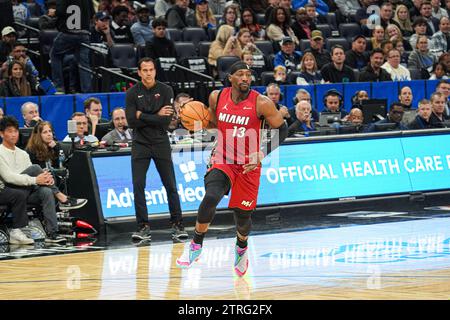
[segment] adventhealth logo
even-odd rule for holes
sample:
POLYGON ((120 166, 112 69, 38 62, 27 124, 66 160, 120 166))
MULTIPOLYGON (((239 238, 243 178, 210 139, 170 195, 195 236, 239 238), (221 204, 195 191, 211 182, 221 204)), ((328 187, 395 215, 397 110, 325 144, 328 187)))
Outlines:
POLYGON ((179 169, 180 167, 180 170, 184 175, 185 180, 187 183, 194 180, 198 180, 199 179, 198 175, 196 171, 196 166, 194 161, 190 161, 186 163, 188 164, 180 164, 179 169))

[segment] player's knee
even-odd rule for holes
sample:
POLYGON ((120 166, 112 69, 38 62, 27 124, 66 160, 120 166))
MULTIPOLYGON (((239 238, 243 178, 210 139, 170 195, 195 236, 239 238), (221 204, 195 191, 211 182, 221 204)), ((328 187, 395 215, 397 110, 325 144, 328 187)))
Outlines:
POLYGON ((248 211, 247 211, 236 208, 234 211, 234 215, 236 226, 236 228, 239 234, 245 237, 249 235, 251 230, 252 224, 251 215, 253 211, 254 210, 248 211))

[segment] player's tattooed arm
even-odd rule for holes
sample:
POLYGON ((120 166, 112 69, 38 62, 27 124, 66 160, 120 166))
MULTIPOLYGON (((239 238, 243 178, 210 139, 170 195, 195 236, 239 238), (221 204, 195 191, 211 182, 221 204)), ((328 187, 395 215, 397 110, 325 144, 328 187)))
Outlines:
POLYGON ((220 90, 215 90, 210 94, 209 99, 209 108, 208 108, 210 115, 210 122, 208 128, 216 128, 217 126, 216 110, 218 97, 220 92, 220 90))

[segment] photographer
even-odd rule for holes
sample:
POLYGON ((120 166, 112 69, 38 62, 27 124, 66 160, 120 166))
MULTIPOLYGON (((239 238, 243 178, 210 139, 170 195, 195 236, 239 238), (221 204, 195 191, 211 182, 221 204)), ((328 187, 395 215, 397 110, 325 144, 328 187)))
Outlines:
MULTIPOLYGON (((55 141, 53 135, 53 129, 51 123, 46 121, 40 121, 34 128, 31 136, 26 147, 26 151, 28 152, 31 162, 38 165, 42 168, 52 170, 60 165, 58 162, 58 157, 62 149, 58 142, 55 141)), ((81 208, 87 203, 87 199, 78 199, 69 197, 60 191, 56 185, 52 185, 51 188, 55 197, 59 202, 59 206, 61 210, 71 210, 81 208)))

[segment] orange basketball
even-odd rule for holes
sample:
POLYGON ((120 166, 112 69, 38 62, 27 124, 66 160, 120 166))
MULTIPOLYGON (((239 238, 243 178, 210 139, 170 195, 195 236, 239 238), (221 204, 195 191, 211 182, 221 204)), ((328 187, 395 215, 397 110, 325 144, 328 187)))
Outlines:
POLYGON ((210 119, 210 115, 206 105, 199 101, 192 101, 183 105, 180 109, 180 116, 181 122, 184 127, 190 131, 196 131, 204 129, 208 126, 210 119))

